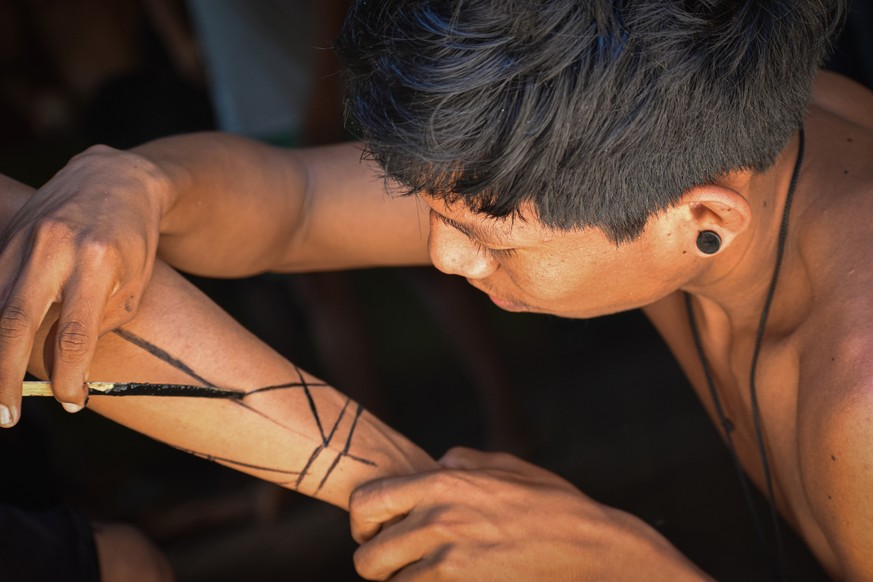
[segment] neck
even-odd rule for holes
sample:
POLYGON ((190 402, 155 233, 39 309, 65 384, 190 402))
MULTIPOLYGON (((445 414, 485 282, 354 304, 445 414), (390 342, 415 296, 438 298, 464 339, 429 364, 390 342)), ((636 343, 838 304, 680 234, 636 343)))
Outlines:
MULTIPOLYGON (((799 149, 799 137, 795 135, 770 169, 764 172, 739 172, 726 177, 722 184, 745 196, 754 211, 748 228, 736 236, 731 245, 709 263, 707 268, 684 289, 699 301, 704 319, 710 322, 721 321, 732 329, 743 333, 756 330, 760 320, 762 308, 773 276, 781 227, 788 193, 799 149)), ((801 280, 802 265, 790 258, 796 251, 791 243, 792 237, 789 229, 779 276, 780 288, 793 285, 788 282, 801 280)), ((782 319, 792 311, 774 304, 767 327, 777 328, 786 323, 782 319)))

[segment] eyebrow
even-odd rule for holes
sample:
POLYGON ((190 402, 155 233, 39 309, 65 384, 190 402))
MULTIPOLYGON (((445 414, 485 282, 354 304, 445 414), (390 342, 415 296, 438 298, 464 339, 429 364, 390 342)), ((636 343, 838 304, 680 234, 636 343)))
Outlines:
POLYGON ((491 239, 496 241, 504 239, 496 231, 486 232, 476 225, 464 225, 431 209, 431 213, 437 217, 443 223, 459 231, 471 239, 476 239, 480 241, 491 239))

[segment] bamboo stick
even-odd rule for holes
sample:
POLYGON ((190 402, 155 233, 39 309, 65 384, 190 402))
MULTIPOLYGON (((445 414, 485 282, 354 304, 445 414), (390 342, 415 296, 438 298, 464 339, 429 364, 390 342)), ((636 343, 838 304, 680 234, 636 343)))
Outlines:
MULTIPOLYGON (((153 396, 219 398, 241 399, 245 396, 244 392, 225 389, 213 386, 203 386, 179 384, 168 384, 133 382, 105 382, 93 381, 87 383, 89 396, 93 395, 102 396, 153 396)), ((23 381, 23 396, 54 396, 51 383, 47 381, 23 381)))

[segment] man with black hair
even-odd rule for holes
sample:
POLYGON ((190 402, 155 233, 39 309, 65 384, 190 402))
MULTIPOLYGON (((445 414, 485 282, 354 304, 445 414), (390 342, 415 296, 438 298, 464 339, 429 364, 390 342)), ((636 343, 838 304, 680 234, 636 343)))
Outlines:
MULTIPOLYGON (((178 136, 122 152, 96 147, 79 156, 24 205, 1 258, 7 285, 0 329, 13 330, 3 342, 0 393, 5 426, 13 424, 33 326, 53 301, 62 302, 52 372, 56 397, 73 411, 83 403, 81 384, 98 332, 128 321, 149 278, 155 250, 175 267, 205 275, 237 276, 266 270, 287 271, 427 263, 465 278, 504 309, 585 318, 641 307, 668 343, 748 479, 772 500, 773 512, 756 520, 763 540, 774 526, 777 540, 769 550, 775 578, 782 575, 777 510, 796 530, 832 577, 873 579, 873 513, 872 332, 866 323, 873 280, 867 217, 873 203, 873 94, 843 77, 818 71, 846 11, 839 0, 748 1, 608 0, 407 0, 362 2, 352 8, 338 46, 349 70, 348 109, 368 156, 353 144, 286 152, 220 134, 178 136)), ((370 580, 694 579, 706 576, 647 524, 624 512, 598 504, 555 475, 507 455, 454 449, 442 459, 444 470, 376 481, 358 488, 349 501, 358 571, 370 580)))

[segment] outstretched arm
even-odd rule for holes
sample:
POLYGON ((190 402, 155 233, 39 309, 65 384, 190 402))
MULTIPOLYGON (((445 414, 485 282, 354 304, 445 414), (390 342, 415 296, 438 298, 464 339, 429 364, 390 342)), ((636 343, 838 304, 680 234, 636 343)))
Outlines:
MULTIPOLYGON (((0 327, 19 330, 0 344, 0 405, 15 404, 36 328, 53 302, 62 304, 58 340, 49 350, 60 354, 49 373, 56 398, 71 405, 82 405, 81 380, 99 334, 129 322, 149 281, 157 253, 173 267, 204 276, 240 276, 266 271, 306 271, 354 267, 427 263, 427 223, 414 198, 391 197, 374 164, 361 159, 361 150, 355 143, 292 151, 275 148, 236 136, 212 133, 166 137, 126 152, 98 145, 73 158, 63 169, 24 202, 0 233, 0 327), (83 344, 81 351, 62 351, 71 342, 83 344)), ((8 427, 18 419, 0 423, 8 427)))
MULTIPOLYGON (((245 392, 239 400, 148 396, 91 396, 88 407, 124 425, 176 447, 344 508, 348 506, 349 493, 358 485, 381 476, 404 474, 436 467, 435 463, 421 450, 345 396, 293 365, 252 335, 172 269, 158 261, 151 283, 143 295, 136 319, 99 339, 88 375, 89 380, 213 385, 245 392)), ((36 376, 45 378, 52 363, 45 362, 45 344, 52 344, 58 309, 53 308, 37 333, 28 368, 36 376)), ((7 220, 31 192, 29 188, 0 176, 0 222, 7 220)))

